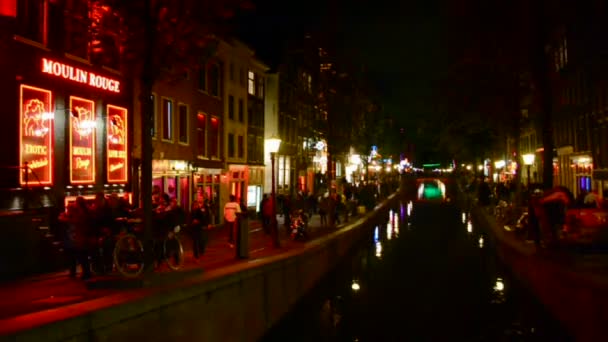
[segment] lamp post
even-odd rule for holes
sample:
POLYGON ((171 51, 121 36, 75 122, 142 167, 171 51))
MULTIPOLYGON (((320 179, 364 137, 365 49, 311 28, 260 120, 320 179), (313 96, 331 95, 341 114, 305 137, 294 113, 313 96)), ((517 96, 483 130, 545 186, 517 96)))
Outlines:
POLYGON ((527 185, 529 189, 530 183, 530 169, 532 164, 534 164, 535 159, 535 155, 533 154, 525 154, 521 157, 523 157, 523 161, 527 168, 527 185))
POLYGON ((273 238, 273 243, 274 247, 279 248, 280 246, 278 227, 276 215, 276 207, 275 174, 275 156, 279 149, 281 143, 281 139, 275 136, 274 136, 266 140, 266 145, 270 153, 271 161, 271 175, 272 179, 271 183, 272 215, 271 221, 273 238))

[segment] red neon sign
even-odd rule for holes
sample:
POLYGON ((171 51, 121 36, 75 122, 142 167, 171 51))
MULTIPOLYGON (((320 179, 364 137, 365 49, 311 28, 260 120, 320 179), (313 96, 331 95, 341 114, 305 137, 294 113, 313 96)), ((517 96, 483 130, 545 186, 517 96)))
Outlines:
POLYGON ((128 144, 127 109, 117 106, 107 105, 107 130, 106 143, 107 165, 107 179, 109 183, 125 183, 128 179, 128 144))
POLYGON ((72 96, 70 98, 70 115, 69 119, 70 125, 70 181, 74 184, 89 184, 95 182, 95 114, 93 101, 72 96))
POLYGON ((42 58, 41 68, 42 72, 50 75, 63 78, 75 82, 88 85, 97 88, 117 93, 120 93, 120 81, 103 76, 63 63, 46 58, 42 58))
POLYGON ((20 184, 23 185, 35 186, 52 185, 53 181, 53 146, 54 112, 51 111, 52 105, 52 95, 51 91, 30 86, 25 85, 21 85, 20 92, 20 165, 28 164, 29 169, 20 173, 20 184))
POLYGON ((17 7, 16 0, 3 0, 5 1, 0 1, 0 16, 3 16, 16 17, 17 13, 17 7))

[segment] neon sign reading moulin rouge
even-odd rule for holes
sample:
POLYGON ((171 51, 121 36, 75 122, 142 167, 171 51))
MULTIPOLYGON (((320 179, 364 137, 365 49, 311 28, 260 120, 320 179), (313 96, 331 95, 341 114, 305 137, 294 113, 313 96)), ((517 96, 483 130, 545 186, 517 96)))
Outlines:
POLYGON ((42 72, 47 74, 64 78, 76 82, 88 85, 97 88, 106 90, 117 93, 120 93, 120 81, 96 74, 92 72, 83 70, 79 68, 55 61, 46 58, 42 58, 42 72))

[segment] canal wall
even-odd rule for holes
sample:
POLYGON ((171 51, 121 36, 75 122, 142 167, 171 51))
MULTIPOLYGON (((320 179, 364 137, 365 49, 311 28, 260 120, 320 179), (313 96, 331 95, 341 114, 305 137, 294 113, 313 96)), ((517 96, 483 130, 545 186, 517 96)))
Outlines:
MULTIPOLYGON (((605 340, 608 335, 608 277, 604 269, 608 264, 599 264, 591 268, 583 268, 575 263, 569 262, 569 256, 542 249, 538 251, 534 245, 518 239, 499 227, 495 219, 483 208, 476 206, 472 206, 470 212, 476 223, 489 233, 489 237, 496 247, 496 252, 501 261, 510 268, 513 273, 543 304, 563 325, 576 341, 594 341, 605 340)), ((470 203, 470 199, 461 191, 460 203, 464 208, 468 207, 465 203, 470 203)))
POLYGON ((126 290, 118 294, 19 317, 13 321, 9 331, 5 331, 2 340, 15 341, 131 341, 140 339, 147 341, 168 341, 181 339, 207 341, 257 341, 289 311, 324 275, 332 270, 373 228, 376 221, 385 219, 388 208, 399 199, 395 193, 371 212, 353 221, 349 225, 326 236, 309 242, 297 248, 267 258, 248 260, 214 270, 183 280, 177 284, 168 284, 160 288, 146 288, 134 290, 126 290))

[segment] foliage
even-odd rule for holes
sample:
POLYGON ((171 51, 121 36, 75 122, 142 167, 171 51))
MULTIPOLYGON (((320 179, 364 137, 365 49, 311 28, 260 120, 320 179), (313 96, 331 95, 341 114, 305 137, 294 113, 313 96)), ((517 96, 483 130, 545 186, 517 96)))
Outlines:
POLYGON ((135 75, 144 75, 148 78, 155 79, 159 76, 162 69, 173 68, 176 73, 198 66, 202 57, 211 55, 216 45, 216 36, 225 32, 227 20, 239 9, 251 7, 250 3, 243 0, 177 0, 91 0, 91 20, 93 53, 102 56, 110 50, 109 44, 118 44, 123 70, 135 75), (117 42, 106 38, 110 35, 117 37, 117 42), (151 63, 141 63, 149 58, 151 63))

